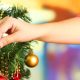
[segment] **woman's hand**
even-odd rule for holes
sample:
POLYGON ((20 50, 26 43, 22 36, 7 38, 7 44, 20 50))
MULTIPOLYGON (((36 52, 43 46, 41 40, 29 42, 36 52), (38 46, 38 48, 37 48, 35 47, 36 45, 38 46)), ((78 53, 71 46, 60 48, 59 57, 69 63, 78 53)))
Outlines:
POLYGON ((53 42, 57 43, 72 44, 80 44, 80 17, 77 17, 70 19, 58 22, 51 23, 45 24, 40 24, 36 25, 28 23, 25 22, 25 21, 17 19, 10 17, 6 17, 0 21, 0 46, 1 48, 11 43, 16 42, 24 42, 34 40, 36 40, 34 39, 46 42, 50 42, 54 43, 53 42), (5 33, 8 33, 9 35, 5 37, 3 37, 1 36, 5 33))
POLYGON ((40 28, 35 25, 30 24, 25 22, 25 21, 17 19, 10 17, 6 17, 1 20, 0 21, 0 46, 1 48, 11 43, 16 42, 23 42, 32 40, 37 38, 42 35, 43 35, 44 31, 39 29, 40 28), (8 33, 8 36, 4 37, 1 36, 5 33, 8 33))

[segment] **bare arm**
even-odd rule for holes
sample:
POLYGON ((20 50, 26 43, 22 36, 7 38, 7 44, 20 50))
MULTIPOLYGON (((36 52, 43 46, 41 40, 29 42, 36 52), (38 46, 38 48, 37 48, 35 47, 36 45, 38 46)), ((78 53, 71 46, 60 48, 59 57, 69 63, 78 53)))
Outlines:
POLYGON ((38 25, 42 27, 39 28, 41 28, 45 31, 47 31, 47 34, 44 36, 37 39, 42 41, 49 42, 61 43, 68 44, 80 44, 80 18, 78 17, 74 18, 71 19, 67 20, 66 20, 59 22, 44 24, 38 25))
POLYGON ((66 20, 59 22, 50 23, 44 24, 31 24, 27 23, 24 21, 20 20, 10 17, 5 17, 4 19, 0 20, 0 48, 1 48, 11 43, 16 42, 24 42, 34 40, 38 40, 46 42, 55 43, 53 42, 57 43, 72 44, 80 44, 80 18, 78 17, 66 20), (8 33, 9 35, 5 37, 1 37, 4 33, 8 33))

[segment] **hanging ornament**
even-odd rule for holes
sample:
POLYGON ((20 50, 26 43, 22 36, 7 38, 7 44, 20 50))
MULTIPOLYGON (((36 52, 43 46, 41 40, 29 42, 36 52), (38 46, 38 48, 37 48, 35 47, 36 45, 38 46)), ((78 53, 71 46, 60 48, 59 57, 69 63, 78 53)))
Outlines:
POLYGON ((6 77, 2 75, 0 75, 0 80, 8 80, 7 77, 6 77))
POLYGON ((13 80, 20 80, 21 79, 21 75, 19 71, 17 70, 15 74, 13 76, 13 80))
POLYGON ((25 63, 28 67, 32 68, 36 66, 37 66, 37 65, 39 61, 38 57, 34 54, 33 54, 32 50, 25 58, 25 63))

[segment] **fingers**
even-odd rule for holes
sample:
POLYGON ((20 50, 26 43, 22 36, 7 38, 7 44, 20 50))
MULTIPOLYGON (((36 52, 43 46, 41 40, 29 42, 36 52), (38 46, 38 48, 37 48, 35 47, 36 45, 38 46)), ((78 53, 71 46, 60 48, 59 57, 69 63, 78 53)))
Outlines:
POLYGON ((10 17, 6 17, 0 21, 0 38, 1 38, 3 34, 7 32, 12 26, 12 22, 10 17))
POLYGON ((1 24, 9 18, 9 16, 6 16, 6 17, 0 20, 0 24, 1 24))
POLYGON ((3 22, 4 20, 4 22, 0 24, 0 33, 4 33, 13 26, 12 25, 13 22, 11 18, 5 17, 7 18, 4 18, 3 22))
POLYGON ((2 38, 0 40, 0 48, 1 48, 11 43, 15 42, 17 37, 17 33, 14 33, 10 35, 2 38))

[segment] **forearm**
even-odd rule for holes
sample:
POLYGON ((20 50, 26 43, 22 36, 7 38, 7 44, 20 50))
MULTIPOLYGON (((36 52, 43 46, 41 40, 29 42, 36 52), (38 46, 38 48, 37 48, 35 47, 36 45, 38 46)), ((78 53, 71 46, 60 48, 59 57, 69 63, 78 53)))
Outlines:
POLYGON ((40 29, 39 27, 40 32, 41 30, 44 31, 44 34, 38 38, 37 39, 41 41, 50 42, 60 43, 71 44, 80 44, 80 18, 76 17, 78 18, 75 18, 68 20, 60 22, 55 23, 57 22, 53 23, 43 24, 39 25, 40 29))

